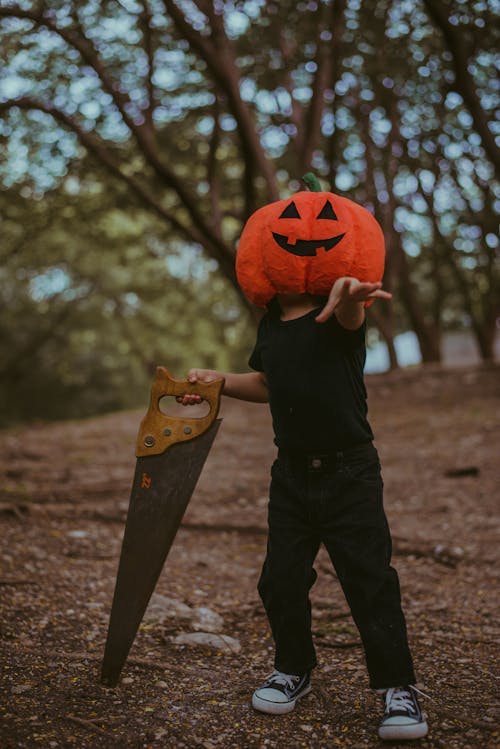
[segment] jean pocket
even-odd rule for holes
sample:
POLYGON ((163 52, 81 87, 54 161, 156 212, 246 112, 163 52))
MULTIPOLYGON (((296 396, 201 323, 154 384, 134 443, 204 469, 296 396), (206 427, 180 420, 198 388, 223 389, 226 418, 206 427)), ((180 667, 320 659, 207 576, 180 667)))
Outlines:
POLYGON ((357 458, 345 462, 343 468, 344 475, 351 480, 362 481, 375 485, 381 482, 381 467, 378 455, 374 455, 364 459, 357 458))
POLYGON ((276 459, 271 466, 271 483, 286 488, 293 480, 290 467, 286 462, 280 459, 276 459))

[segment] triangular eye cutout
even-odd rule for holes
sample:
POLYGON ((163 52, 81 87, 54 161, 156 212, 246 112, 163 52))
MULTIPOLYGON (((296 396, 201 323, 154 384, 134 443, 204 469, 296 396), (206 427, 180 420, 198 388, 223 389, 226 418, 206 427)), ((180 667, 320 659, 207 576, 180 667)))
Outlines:
POLYGON ((283 211, 279 218, 300 218, 300 215, 294 202, 292 201, 283 211))
POLYGON ((317 218, 319 219, 323 219, 338 220, 331 203, 328 199, 317 218))

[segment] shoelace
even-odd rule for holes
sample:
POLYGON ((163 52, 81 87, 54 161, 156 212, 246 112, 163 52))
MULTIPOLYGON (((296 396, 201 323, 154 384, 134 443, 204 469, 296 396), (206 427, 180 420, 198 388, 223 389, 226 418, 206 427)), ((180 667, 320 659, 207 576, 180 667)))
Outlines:
POLYGON ((422 696, 428 698, 429 696, 413 685, 406 689, 398 687, 388 689, 386 695, 386 710, 390 712, 397 709, 413 712, 415 708, 413 698, 412 691, 416 692, 422 696))
POLYGON ((271 684, 275 683, 276 684, 284 685, 291 689, 294 687, 294 682, 299 681, 299 677, 294 675, 289 675, 278 671, 274 671, 268 679, 266 683, 271 684))
POLYGON ((411 684, 410 689, 416 692, 423 697, 428 699, 432 700, 433 698, 429 696, 429 695, 418 689, 415 685, 412 685, 411 684))

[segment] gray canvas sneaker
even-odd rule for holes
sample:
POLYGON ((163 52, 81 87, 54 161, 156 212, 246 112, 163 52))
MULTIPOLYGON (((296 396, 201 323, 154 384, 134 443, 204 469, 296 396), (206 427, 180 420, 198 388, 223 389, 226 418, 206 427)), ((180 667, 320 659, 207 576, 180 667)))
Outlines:
POLYGON ((413 686, 391 688, 383 692, 384 714, 378 732, 380 738, 384 740, 407 740, 423 738, 428 732, 428 725, 421 711, 416 692, 420 691, 413 686))
POLYGON ((252 706, 259 711, 272 714, 282 714, 287 713, 293 710, 297 699, 306 695, 311 691, 310 678, 310 671, 303 675, 290 675, 275 670, 258 689, 254 693, 252 699, 252 706))

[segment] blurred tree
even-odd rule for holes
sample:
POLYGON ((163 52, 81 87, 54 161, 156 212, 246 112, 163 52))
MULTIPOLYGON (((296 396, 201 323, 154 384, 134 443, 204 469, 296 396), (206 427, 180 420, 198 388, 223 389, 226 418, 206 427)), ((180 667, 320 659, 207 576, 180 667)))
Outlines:
POLYGON ((251 344, 251 328, 231 284, 194 250, 189 256, 171 244, 166 258, 164 225, 149 213, 133 205, 124 188, 117 209, 115 193, 106 190, 106 175, 84 175, 80 172, 46 194, 43 200, 21 197, 16 189, 4 191, 3 243, 0 252, 0 424, 20 419, 77 416, 134 406, 145 401, 154 364, 164 363, 179 377, 197 360, 222 369, 240 367, 251 344))
MULTIPOLYGON (((339 159, 329 165, 337 175, 347 169, 359 197, 372 207, 384 230, 387 245, 386 286, 397 294, 400 305, 375 305, 371 313, 388 341, 392 364, 397 358, 391 343, 395 311, 418 336, 423 361, 440 360, 442 327, 467 323, 473 328, 483 358, 492 358, 496 318, 499 313, 499 286, 493 258, 499 243, 494 230, 498 185, 494 180, 494 172, 460 96, 448 54, 423 7, 412 3, 382 0, 375 5, 364 2, 351 18, 348 4, 349 27, 358 33, 356 54, 344 60, 344 67, 351 67, 353 75, 345 74, 337 87, 336 123, 351 114, 351 121, 337 137, 338 149, 345 156, 353 154, 351 163, 339 159), (455 237, 457 230, 471 240, 465 245, 455 237), (440 179, 430 176, 438 171, 440 179)), ((468 35, 476 41, 469 45, 469 69, 475 72, 474 58, 480 60, 477 91, 481 93, 482 116, 492 124, 496 87, 487 63, 492 64, 495 33, 482 31, 488 11, 485 2, 460 12, 460 23, 468 26, 468 35)), ((455 12, 460 3, 447 6, 452 24, 458 22, 455 12)))
POLYGON ((7 154, 0 164, 0 176, 7 188, 29 178, 35 195, 55 187, 82 156, 82 148, 107 172, 106 189, 139 213, 141 208, 160 219, 170 236, 160 251, 167 256, 182 244, 188 252, 201 248, 236 289, 233 249, 247 215, 261 204, 298 189, 301 172, 313 167, 337 191, 372 208, 383 226, 388 246, 386 285, 396 294, 398 304, 372 306, 370 315, 388 342, 393 367, 398 364, 392 336, 409 325, 417 334, 424 362, 439 359, 442 326, 471 324, 484 358, 491 358, 494 326, 498 311, 498 287, 493 260, 499 242, 493 227, 498 192, 494 113, 499 101, 494 68, 498 26, 494 25, 495 0, 428 0, 312 0, 279 2, 260 0, 90 0, 83 4, 72 0, 0 2, 0 31, 5 61, 0 103, 7 154))

